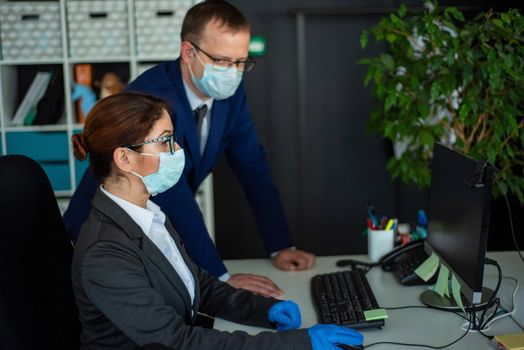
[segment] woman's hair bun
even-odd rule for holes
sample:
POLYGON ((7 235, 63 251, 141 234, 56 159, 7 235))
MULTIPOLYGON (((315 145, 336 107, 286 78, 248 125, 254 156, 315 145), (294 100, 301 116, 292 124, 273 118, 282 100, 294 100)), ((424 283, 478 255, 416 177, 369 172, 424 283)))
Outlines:
POLYGON ((72 134, 71 140, 72 140, 74 156, 79 160, 82 161, 86 159, 88 154, 89 150, 85 141, 85 138, 83 133, 78 133, 73 135, 72 134))

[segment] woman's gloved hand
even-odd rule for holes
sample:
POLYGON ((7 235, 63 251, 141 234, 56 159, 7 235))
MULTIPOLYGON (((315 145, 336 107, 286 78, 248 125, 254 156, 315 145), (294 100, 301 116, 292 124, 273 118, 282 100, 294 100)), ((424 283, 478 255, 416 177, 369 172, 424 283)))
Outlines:
POLYGON ((307 329, 307 332, 309 336, 313 350, 341 350, 336 344, 354 345, 363 345, 364 338, 362 334, 352 329, 340 326, 328 324, 318 324, 307 329))
POLYGON ((268 319, 271 323, 275 324, 275 328, 279 331, 290 330, 299 328, 301 324, 301 316, 299 308, 297 304, 291 301, 284 301, 274 304, 269 310, 268 315, 268 319))

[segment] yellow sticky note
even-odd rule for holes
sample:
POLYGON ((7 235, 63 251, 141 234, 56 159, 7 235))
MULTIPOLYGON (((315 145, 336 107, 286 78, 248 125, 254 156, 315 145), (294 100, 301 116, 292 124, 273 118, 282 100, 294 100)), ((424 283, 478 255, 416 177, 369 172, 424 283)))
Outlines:
POLYGON ((449 296, 448 287, 449 271, 447 267, 445 265, 441 264, 435 288, 435 292, 437 292, 442 298, 444 295, 449 296))
POLYGON ((433 254, 425 260, 414 272, 418 276, 425 281, 428 281, 436 272, 439 266, 439 260, 435 253, 431 253, 433 254))
POLYGON ((379 319, 384 319, 389 318, 385 309, 373 309, 375 310, 370 310, 364 311, 364 314, 366 321, 378 320, 379 319))
POLYGON ((495 336, 495 340, 496 340, 506 348, 512 350, 523 350, 524 348, 524 332, 520 332, 522 333, 515 333, 511 334, 499 335, 495 336))
POLYGON ((452 293, 455 303, 460 307, 463 312, 465 312, 462 301, 460 290, 461 290, 460 285, 455 275, 451 273, 451 285, 452 293))

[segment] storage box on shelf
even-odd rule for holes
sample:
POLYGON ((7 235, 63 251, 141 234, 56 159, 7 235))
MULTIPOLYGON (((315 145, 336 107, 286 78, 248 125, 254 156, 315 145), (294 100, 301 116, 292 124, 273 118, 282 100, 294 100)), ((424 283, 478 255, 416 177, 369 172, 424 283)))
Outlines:
POLYGON ((166 0, 135 0, 135 6, 137 49, 137 54, 140 59, 146 59, 150 57, 163 57, 170 58, 177 57, 179 53, 180 41, 180 34, 183 18, 188 9, 193 5, 193 1, 187 0, 172 1, 166 0))
MULTIPOLYGON (((24 154, 33 158, 41 164, 49 177, 57 196, 66 197, 73 193, 88 165, 87 161, 80 162, 74 159, 70 142, 71 135, 82 130, 83 125, 77 122, 75 104, 70 101, 71 95, 70 88, 75 79, 75 64, 93 64, 94 80, 101 79, 100 72, 113 71, 122 77, 124 83, 131 81, 144 70, 161 61, 174 59, 178 56, 181 24, 187 10, 198 1, 184 0, 96 0, 14 1, 0 0, 0 154, 24 154), (63 91, 64 100, 60 115, 54 123, 46 125, 13 125, 13 118, 22 100, 37 72, 49 70, 61 72, 59 90, 63 91)), ((208 179, 197 195, 207 226, 213 231, 212 181, 208 179)))
POLYGON ((36 59, 41 60, 58 59, 62 58, 62 45, 60 23, 60 10, 58 2, 0 2, 0 34, 2 46, 2 60, 27 60, 36 59))
POLYGON ((127 14, 127 0, 89 0, 85 1, 70 1, 66 2, 69 45, 70 58, 82 58, 91 57, 95 58, 104 57, 126 57, 130 55, 129 44, 129 38, 127 14))

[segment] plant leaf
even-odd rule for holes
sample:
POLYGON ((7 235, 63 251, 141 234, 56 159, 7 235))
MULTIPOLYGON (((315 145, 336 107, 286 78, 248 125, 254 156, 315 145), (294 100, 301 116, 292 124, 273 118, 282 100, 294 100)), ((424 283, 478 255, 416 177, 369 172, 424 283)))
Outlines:
POLYGON ((396 25, 398 26, 402 26, 403 25, 403 21, 397 16, 393 13, 391 13, 390 16, 391 22, 396 25))
POLYGON ((361 48, 365 48, 367 46, 368 40, 368 34, 367 30, 364 30, 361 35, 360 38, 360 40, 361 48))
POLYGON ((496 19, 492 19, 492 22, 497 26, 501 28, 504 28, 504 26, 503 22, 499 19, 495 18, 496 19))
POLYGON ((386 40, 390 43, 394 43, 396 41, 397 37, 397 35, 393 33, 388 33, 386 36, 386 40))
POLYGON ((393 70, 395 65, 392 56, 388 54, 381 54, 380 57, 381 60, 387 70, 391 71, 393 70))
POLYGON ((407 11, 407 9, 405 5, 403 4, 401 4, 399 9, 398 12, 400 18, 404 17, 407 11))
POLYGON ((457 8, 453 7, 448 7, 447 9, 446 7, 445 13, 449 14, 454 18, 459 21, 464 22, 464 17, 463 15, 457 8))

